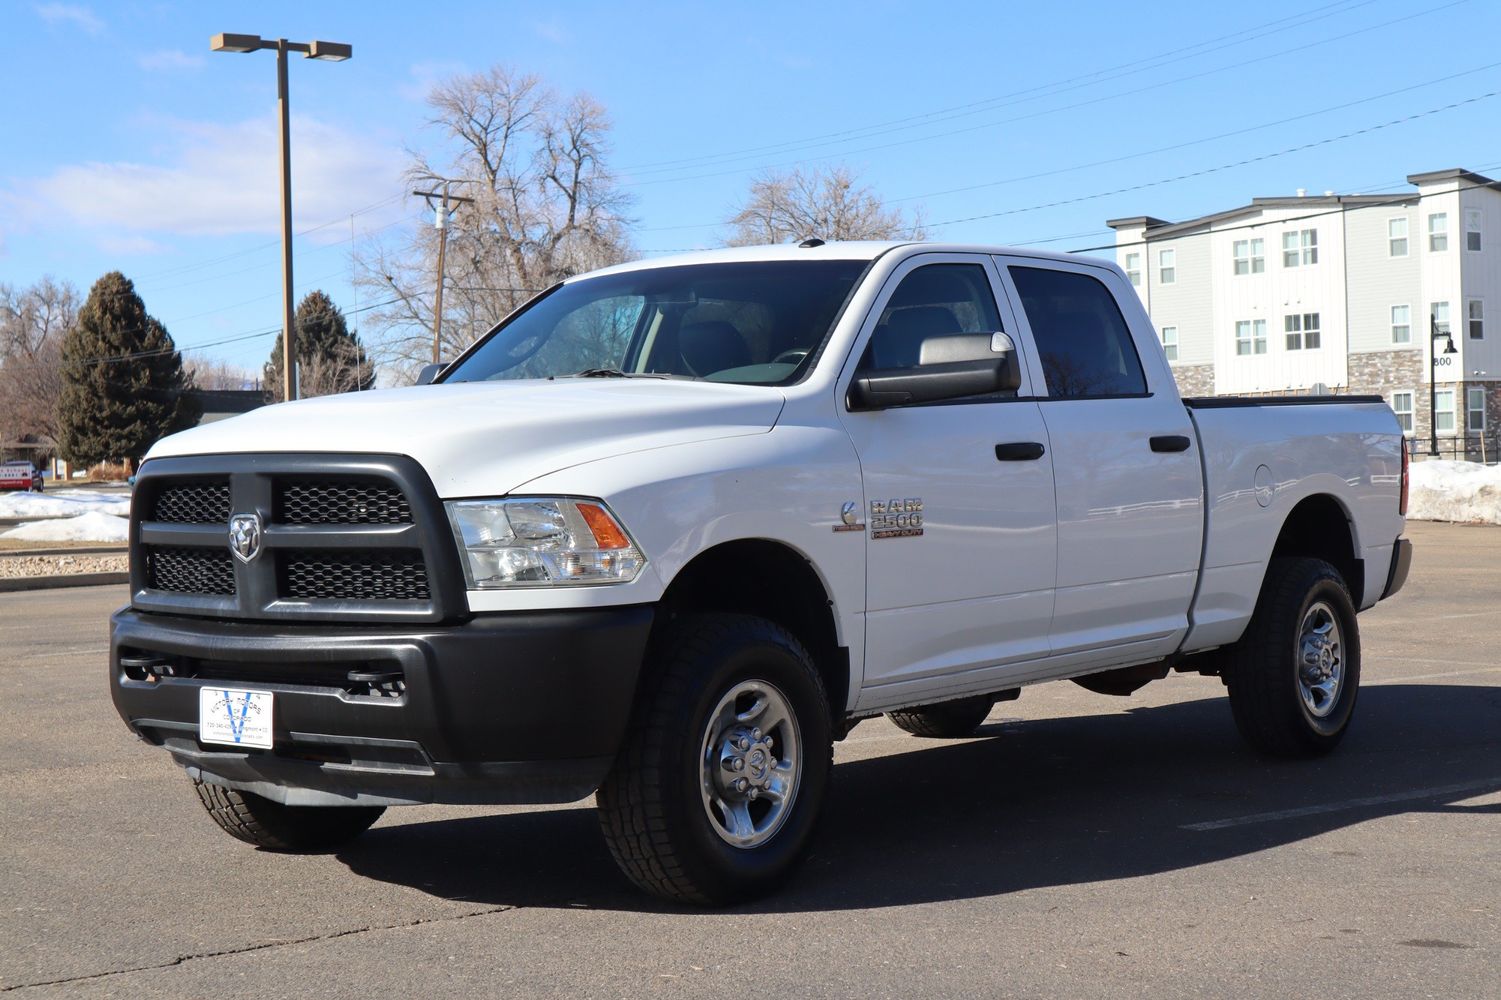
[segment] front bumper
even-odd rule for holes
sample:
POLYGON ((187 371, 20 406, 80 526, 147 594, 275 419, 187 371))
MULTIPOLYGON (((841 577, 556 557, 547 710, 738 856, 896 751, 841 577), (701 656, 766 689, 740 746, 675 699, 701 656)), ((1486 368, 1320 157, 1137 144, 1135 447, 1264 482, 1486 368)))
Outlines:
POLYGON ((250 791, 289 805, 572 802, 591 793, 606 774, 624 734, 654 613, 652 606, 630 607, 483 615, 463 624, 443 626, 297 625, 211 621, 120 610, 111 620, 110 678, 114 705, 130 728, 205 781, 250 791), (207 685, 274 692, 273 750, 202 744, 198 739, 199 691, 207 685))

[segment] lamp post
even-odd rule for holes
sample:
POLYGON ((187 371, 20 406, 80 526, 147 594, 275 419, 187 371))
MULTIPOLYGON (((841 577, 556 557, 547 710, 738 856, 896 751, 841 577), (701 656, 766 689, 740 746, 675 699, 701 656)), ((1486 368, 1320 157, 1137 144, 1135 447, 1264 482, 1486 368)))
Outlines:
POLYGON ((221 33, 211 37, 211 51, 244 53, 267 49, 277 51, 278 106, 280 143, 284 299, 283 320, 283 378, 284 400, 296 399, 296 380, 294 340, 294 310, 289 112, 287 52, 298 52, 309 58, 330 61, 343 61, 352 57, 352 47, 348 44, 320 41, 307 43, 293 42, 283 38, 271 40, 255 35, 221 33))
POLYGON ((1437 458, 1439 454, 1437 440, 1436 381, 1439 354, 1435 345, 1440 337, 1446 338, 1447 342, 1443 354, 1447 356, 1458 353, 1454 345, 1452 337, 1447 327, 1441 330, 1436 315, 1430 315, 1430 457, 1437 458))

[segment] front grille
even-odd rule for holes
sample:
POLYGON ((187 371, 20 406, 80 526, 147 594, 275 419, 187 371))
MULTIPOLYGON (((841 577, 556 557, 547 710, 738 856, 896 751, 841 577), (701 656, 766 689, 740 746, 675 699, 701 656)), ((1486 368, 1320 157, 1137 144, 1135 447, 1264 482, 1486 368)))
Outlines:
POLYGON ((230 489, 227 481, 200 481, 175 484, 163 489, 157 497, 153 512, 153 519, 160 522, 175 523, 225 523, 230 515, 230 489))
POLYGON ((397 489, 389 484, 356 479, 352 480, 303 481, 291 480, 280 484, 277 507, 277 520, 291 524, 405 524, 413 521, 408 499, 397 489))
POLYGON ((283 595, 295 599, 390 600, 424 600, 430 597, 426 566, 419 553, 395 552, 389 554, 329 552, 294 550, 285 557, 283 595))
POLYGON ((232 596, 236 593, 233 559, 227 549, 155 548, 147 555, 147 573, 150 587, 159 590, 174 593, 232 596))
POLYGON ((303 453, 299 454, 242 454, 154 459, 145 463, 138 478, 131 533, 132 603, 141 611, 211 617, 227 621, 441 621, 466 613, 463 575, 441 503, 421 467, 408 457, 303 453), (231 543, 249 536, 230 532, 229 518, 241 514, 260 517, 259 549, 243 560, 232 552, 231 543))

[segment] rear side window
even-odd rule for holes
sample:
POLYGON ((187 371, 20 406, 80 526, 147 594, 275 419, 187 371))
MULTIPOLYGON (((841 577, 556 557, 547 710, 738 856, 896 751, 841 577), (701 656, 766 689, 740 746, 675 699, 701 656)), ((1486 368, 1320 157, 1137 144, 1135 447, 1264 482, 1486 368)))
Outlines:
POLYGON ((1036 343, 1051 398, 1087 398, 1146 394, 1146 381, 1129 329, 1110 291, 1099 280, 1078 272, 1013 266, 1008 270, 1017 288, 1036 343))

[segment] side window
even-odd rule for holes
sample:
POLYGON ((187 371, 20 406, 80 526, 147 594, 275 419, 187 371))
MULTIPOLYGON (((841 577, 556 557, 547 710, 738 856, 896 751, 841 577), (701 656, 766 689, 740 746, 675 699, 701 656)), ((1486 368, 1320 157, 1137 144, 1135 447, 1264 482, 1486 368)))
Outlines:
POLYGON ((1146 394, 1146 379, 1128 327, 1109 289, 1099 280, 1078 272, 1014 266, 1008 268, 1029 322, 1052 398, 1080 398, 1146 394))
POLYGON ((915 269, 902 279, 882 312, 860 365, 860 370, 916 368, 933 361, 928 359, 951 360, 950 352, 935 350, 935 341, 975 334, 991 334, 1003 330, 985 267, 978 264, 932 264, 915 269))

